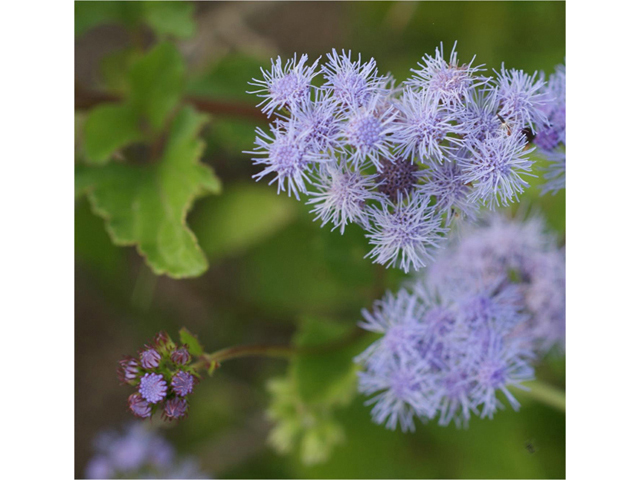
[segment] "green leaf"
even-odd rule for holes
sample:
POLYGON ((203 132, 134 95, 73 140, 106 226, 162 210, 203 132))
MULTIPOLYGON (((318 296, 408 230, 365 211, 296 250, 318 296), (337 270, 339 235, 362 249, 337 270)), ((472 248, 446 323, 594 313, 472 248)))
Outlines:
POLYGON ((141 140, 143 136, 139 128, 138 117, 135 110, 129 104, 109 104, 99 106, 90 111, 86 119, 84 135, 86 157, 89 163, 100 165, 104 164, 110 160, 114 152, 130 144, 141 140))
POLYGON ((133 65, 130 72, 131 92, 131 100, 140 113, 150 124, 153 130, 157 132, 161 129, 170 113, 178 105, 183 87, 185 70, 183 59, 176 47, 170 43, 162 43, 153 48, 150 52, 133 65))
POLYGON ((196 336, 190 332, 184 326, 179 332, 180 338, 180 342, 187 345, 188 349, 192 356, 197 357, 201 356, 204 352, 203 348, 200 343, 196 336))
POLYGON ((193 14, 195 7, 191 2, 179 1, 164 1, 160 2, 144 2, 144 17, 147 24, 159 35, 171 35, 181 38, 187 38, 193 36, 196 30, 196 25, 193 18, 193 14))
POLYGON ((186 226, 186 216, 196 198, 200 196, 220 192, 221 184, 210 168, 198 161, 205 145, 197 136, 207 117, 198 113, 190 107, 184 107, 176 116, 171 126, 162 157, 157 163, 146 166, 117 164, 113 163, 100 168, 85 167, 77 170, 76 183, 86 190, 94 212, 106 220, 106 227, 114 243, 120 245, 136 245, 155 274, 166 274, 175 278, 199 276, 207 269, 207 261, 198 244, 195 236, 186 226))
POLYGON ((192 221, 193 229, 201 240, 201 245, 210 260, 238 254, 248 249, 273 235, 290 223, 296 217, 296 210, 290 199, 283 196, 274 195, 273 189, 267 186, 252 184, 238 184, 225 191, 225 195, 220 198, 203 201, 194 214, 192 221))
POLYGON ((353 361, 354 356, 363 350, 363 341, 356 341, 351 343, 341 344, 352 335, 353 326, 341 324, 327 320, 309 319, 304 320, 300 325, 300 329, 294 338, 294 345, 304 348, 331 345, 337 346, 318 353, 299 355, 295 357, 291 364, 291 371, 296 383, 301 400, 306 403, 321 403, 329 405, 347 403, 352 397, 355 391, 357 365, 353 361))
POLYGON ((288 377, 272 379, 267 386, 272 397, 267 413, 268 417, 276 423, 270 433, 267 441, 279 454, 288 454, 298 447, 301 460, 304 464, 310 465, 326 461, 330 456, 334 448, 346 439, 343 428, 334 418, 333 407, 323 404, 316 404, 310 405, 301 401, 295 380, 289 372, 288 377))

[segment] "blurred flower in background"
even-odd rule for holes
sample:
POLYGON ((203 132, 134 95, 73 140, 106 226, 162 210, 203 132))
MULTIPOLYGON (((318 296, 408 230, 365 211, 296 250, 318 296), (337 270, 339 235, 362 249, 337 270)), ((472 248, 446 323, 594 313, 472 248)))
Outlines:
POLYGON ((87 464, 85 474, 87 478, 95 479, 102 478, 166 478, 203 479, 212 477, 201 471, 196 459, 192 457, 181 457, 176 454, 174 447, 153 428, 149 423, 136 422, 128 424, 121 430, 110 430, 99 433, 94 442, 95 454, 87 464))

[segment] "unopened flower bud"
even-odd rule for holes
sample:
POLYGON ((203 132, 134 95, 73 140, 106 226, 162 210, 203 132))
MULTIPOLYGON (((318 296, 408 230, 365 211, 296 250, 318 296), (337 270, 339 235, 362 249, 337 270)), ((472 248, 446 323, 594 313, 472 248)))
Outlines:
POLYGON ((126 356, 119 362, 119 366, 117 370, 117 374, 119 379, 121 383, 135 384, 138 377, 139 371, 139 365, 136 359, 130 356, 126 356))
POLYGON ((186 413, 188 408, 188 404, 186 399, 178 397, 167 400, 165 404, 163 414, 165 418, 169 420, 176 419, 184 417, 186 413))
POLYGON ((137 416, 141 418, 145 418, 151 416, 151 407, 147 401, 143 399, 140 393, 134 393, 129 396, 128 401, 129 407, 132 413, 137 416))
POLYGON ((161 355, 153 348, 148 348, 140 353, 140 361, 143 368, 148 369, 152 369, 158 367, 161 359, 161 355))
POLYGON ((178 395, 183 397, 187 395, 192 392, 194 384, 194 377, 190 374, 183 371, 178 371, 173 377, 171 384, 173 391, 178 395))
POLYGON ((184 365, 188 363, 191 358, 186 345, 176 350, 171 353, 171 360, 175 363, 179 365, 184 365))

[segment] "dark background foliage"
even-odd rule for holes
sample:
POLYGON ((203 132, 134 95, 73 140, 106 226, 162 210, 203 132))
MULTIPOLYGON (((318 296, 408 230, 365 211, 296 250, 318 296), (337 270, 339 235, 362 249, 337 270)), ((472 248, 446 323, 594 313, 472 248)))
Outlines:
MULTIPOLYGON (((213 167, 223 186, 222 194, 198 199, 187 219, 209 261, 209 269, 200 277, 180 280, 154 275, 134 248, 113 246, 102 219, 93 214, 86 198, 78 197, 75 210, 76 269, 76 390, 75 394, 76 476, 82 477, 95 433, 131 419, 126 410, 127 389, 119 386, 114 370, 122 354, 133 353, 162 328, 174 334, 183 326, 196 333, 209 351, 235 344, 259 342, 288 343, 302 318, 327 319, 351 326, 386 288, 396 288, 403 277, 399 272, 378 268, 362 258, 369 248, 361 230, 348 227, 343 237, 313 222, 306 206, 277 193, 264 182, 255 184, 250 177, 257 171, 242 151, 252 149, 254 127, 265 122, 241 113, 213 115, 202 136, 207 142, 202 161, 213 167)), ((312 59, 335 48, 361 52, 365 59, 375 56, 380 70, 392 72, 399 81, 405 79, 424 53, 432 54, 442 41, 447 55, 455 40, 461 61, 475 60, 497 70, 503 61, 507 67, 551 71, 565 56, 565 11, 563 2, 343 2, 286 2, 194 3, 192 20, 174 16, 160 27, 127 23, 127 14, 82 3, 76 4, 75 84, 92 91, 117 92, 118 71, 108 59, 133 44, 148 46, 164 35, 175 41, 187 64, 187 94, 251 106, 257 100, 245 93, 247 83, 272 56, 307 52, 312 59)), ((420 424, 415 434, 394 433, 372 423, 361 396, 336 413, 345 428, 346 440, 326 463, 306 467, 296 455, 280 456, 264 443, 271 426, 264 413, 270 401, 264 384, 287 369, 283 360, 249 358, 232 361, 197 388, 188 420, 167 426, 166 434, 181 452, 197 455, 204 469, 221 478, 353 477, 380 478, 450 477, 501 478, 564 478, 565 415, 525 399, 521 412, 503 411, 490 421, 474 419, 468 430, 420 424)), ((540 197, 533 187, 524 200, 541 208, 554 228, 564 234, 564 195, 540 197)), ((564 380, 564 363, 553 358, 539 367, 536 375, 562 387, 564 380)), ((87 109, 77 108, 78 144, 87 109)))

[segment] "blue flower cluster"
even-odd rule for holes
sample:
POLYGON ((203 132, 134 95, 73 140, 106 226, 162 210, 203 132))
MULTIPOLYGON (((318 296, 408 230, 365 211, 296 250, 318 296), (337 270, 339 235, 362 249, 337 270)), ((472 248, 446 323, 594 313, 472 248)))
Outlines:
POLYGON ((333 50, 322 65, 319 58, 311 64, 306 54, 283 63, 279 56, 260 79, 253 79, 254 93, 261 98, 262 111, 273 120, 267 133, 258 127, 252 161, 263 169, 254 176, 259 180, 268 176, 278 189, 296 197, 306 194, 317 220, 343 232, 347 224, 354 223, 365 229, 372 248, 368 255, 376 263, 399 267, 406 272, 424 267, 433 260, 434 251, 445 239, 454 219, 474 216, 482 205, 492 208, 516 202, 528 184, 524 178, 531 173, 532 161, 528 158, 534 148, 529 140, 539 130, 547 136, 555 110, 552 102, 555 89, 538 76, 503 68, 493 77, 483 76, 483 65, 464 64, 459 61, 454 47, 447 60, 442 45, 433 56, 425 55, 411 77, 398 87, 391 75, 379 74, 374 58, 366 62, 348 52, 333 50), (325 81, 319 86, 313 84, 319 74, 325 81))
POLYGON ((185 458, 178 458, 172 445, 152 428, 140 423, 134 423, 126 426, 122 432, 113 430, 102 432, 96 437, 95 444, 96 453, 87 464, 85 471, 86 478, 106 479, 115 478, 211 478, 201 471, 195 459, 189 457, 185 458))
POLYGON ((126 356, 120 361, 117 373, 121 383, 137 387, 137 391, 129 396, 128 403, 130 411, 139 418, 149 418, 159 407, 162 411, 163 418, 167 420, 180 419, 187 415, 189 406, 187 396, 191 394, 199 376, 190 364, 191 356, 187 345, 178 347, 165 332, 159 332, 151 344, 144 347, 139 353, 138 358, 126 356))
POLYGON ((551 350, 561 350, 564 346, 565 300, 564 251, 558 247, 554 236, 545 232, 543 221, 535 215, 527 219, 509 219, 497 212, 480 217, 478 225, 463 228, 459 239, 443 249, 431 267, 395 295, 389 294, 375 304, 372 312, 364 311, 363 328, 383 335, 355 359, 363 368, 358 379, 361 393, 373 396, 366 403, 373 406, 372 415, 374 421, 391 429, 414 430, 414 416, 425 422, 437 418, 440 425, 467 425, 473 414, 491 418, 503 404, 498 398, 499 393, 516 411, 520 405, 508 388, 524 388, 521 383, 534 379, 534 361, 551 350))

